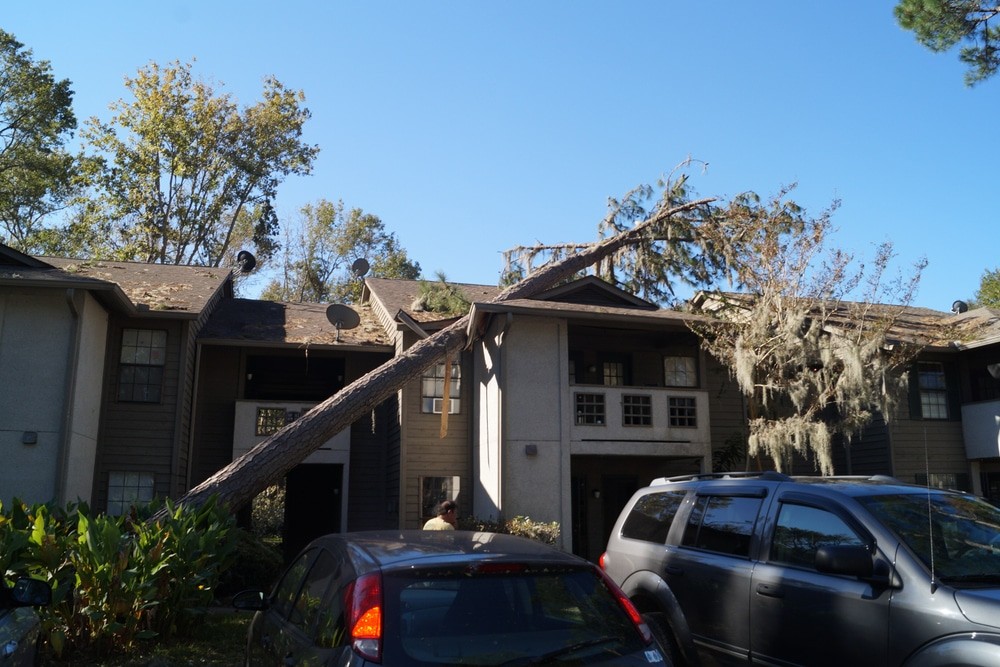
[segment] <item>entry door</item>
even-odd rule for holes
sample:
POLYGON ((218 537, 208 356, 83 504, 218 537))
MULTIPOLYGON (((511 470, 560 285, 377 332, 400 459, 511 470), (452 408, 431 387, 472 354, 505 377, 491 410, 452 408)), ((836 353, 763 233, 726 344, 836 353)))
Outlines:
POLYGON ((343 464, 302 464, 292 469, 286 477, 286 487, 283 542, 286 561, 290 560, 311 540, 322 535, 341 531, 341 506, 343 469, 343 464))
POLYGON ((602 522, 603 532, 598 541, 600 542, 599 549, 603 551, 616 521, 620 513, 639 486, 638 476, 634 475, 603 475, 601 479, 602 495, 602 522))

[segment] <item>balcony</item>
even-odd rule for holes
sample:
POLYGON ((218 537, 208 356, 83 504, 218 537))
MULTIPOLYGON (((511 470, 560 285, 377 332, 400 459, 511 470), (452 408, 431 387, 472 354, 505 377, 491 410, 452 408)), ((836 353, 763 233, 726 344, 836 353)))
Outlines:
POLYGON ((581 442, 602 442, 606 441, 672 443, 684 444, 705 443, 709 441, 709 416, 707 392, 693 389, 668 389, 653 387, 613 387, 598 385, 570 385, 571 404, 575 420, 571 427, 571 440, 581 442))
MULTIPOLYGON (((314 403, 287 401, 241 401, 236 402, 234 427, 233 456, 234 460, 251 449, 288 423, 290 423, 313 407, 314 403)), ((350 428, 346 428, 309 455, 303 462, 308 464, 345 463, 349 462, 350 442, 350 428)))
POLYGON ((992 400, 966 404, 962 406, 962 426, 967 458, 971 460, 975 459, 994 458, 1000 456, 1000 400, 992 400))

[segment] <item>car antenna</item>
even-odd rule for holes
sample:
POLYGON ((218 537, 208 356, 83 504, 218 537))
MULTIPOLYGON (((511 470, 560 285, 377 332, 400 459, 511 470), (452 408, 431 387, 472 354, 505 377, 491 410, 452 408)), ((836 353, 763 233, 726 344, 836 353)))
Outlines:
POLYGON ((925 482, 927 505, 927 512, 929 536, 930 566, 931 573, 930 586, 930 591, 933 595, 937 588, 935 568, 935 556, 933 523, 931 514, 932 512, 930 486, 930 476, 926 427, 923 428, 925 464, 925 482))

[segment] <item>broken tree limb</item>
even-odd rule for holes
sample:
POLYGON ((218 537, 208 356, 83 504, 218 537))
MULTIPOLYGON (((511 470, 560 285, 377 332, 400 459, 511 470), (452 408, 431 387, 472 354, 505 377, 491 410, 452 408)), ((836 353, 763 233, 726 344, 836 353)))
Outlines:
MULTIPOLYGON (((418 342, 399 355, 350 384, 265 440, 187 492, 175 505, 199 506, 215 495, 220 504, 232 509, 241 507, 266 488, 282 479, 288 472, 329 439, 369 412, 438 361, 460 351, 467 343, 468 313, 447 327, 418 342)), ((596 243, 573 255, 545 265, 499 294, 493 302, 530 297, 585 269, 618 250, 639 240, 646 232, 676 215, 711 203, 715 198, 706 198, 658 211, 626 232, 596 243)))

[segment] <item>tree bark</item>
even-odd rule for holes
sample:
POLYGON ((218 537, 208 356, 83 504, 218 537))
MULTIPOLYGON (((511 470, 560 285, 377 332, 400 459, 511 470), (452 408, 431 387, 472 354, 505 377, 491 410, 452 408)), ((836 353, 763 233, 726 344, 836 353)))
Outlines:
MULTIPOLYGON (((214 495, 221 505, 234 509, 241 507, 266 488, 282 479, 288 472, 333 436, 373 409, 436 362, 461 350, 468 343, 466 331, 471 317, 467 314, 445 328, 418 342, 398 356, 355 381, 220 470, 178 499, 176 505, 200 506, 214 495)), ((588 267, 623 247, 635 242, 650 228, 667 221, 670 217, 712 202, 713 197, 658 211, 626 232, 594 244, 574 255, 544 266, 508 288, 495 298, 494 302, 530 297, 588 267)))

